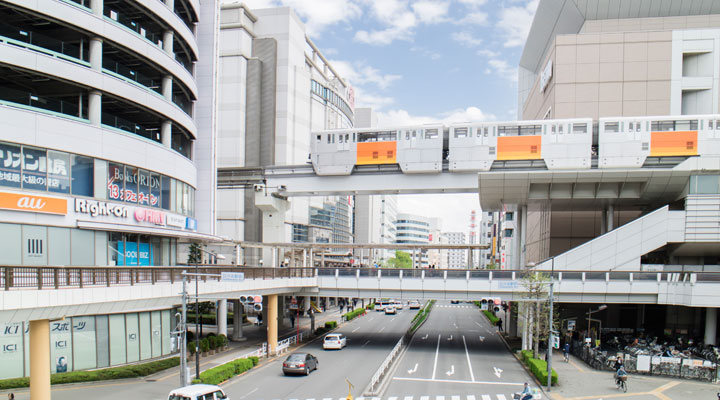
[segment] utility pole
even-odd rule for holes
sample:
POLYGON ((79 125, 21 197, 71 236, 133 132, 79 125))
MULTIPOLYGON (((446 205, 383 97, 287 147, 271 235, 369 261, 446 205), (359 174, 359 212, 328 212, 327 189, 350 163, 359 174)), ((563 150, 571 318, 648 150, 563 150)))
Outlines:
POLYGON ((548 323, 549 327, 548 348, 547 359, 548 374, 547 381, 547 389, 549 393, 551 391, 552 369, 552 357, 553 335, 554 334, 553 327, 553 300, 554 278, 554 256, 551 260, 551 275, 550 279, 549 302, 549 319, 548 323))
POLYGON ((187 318, 187 283, 185 275, 187 271, 182 271, 182 305, 181 338, 181 348, 180 367, 181 371, 180 375, 181 387, 184 387, 188 385, 187 378, 187 326, 186 322, 187 318))

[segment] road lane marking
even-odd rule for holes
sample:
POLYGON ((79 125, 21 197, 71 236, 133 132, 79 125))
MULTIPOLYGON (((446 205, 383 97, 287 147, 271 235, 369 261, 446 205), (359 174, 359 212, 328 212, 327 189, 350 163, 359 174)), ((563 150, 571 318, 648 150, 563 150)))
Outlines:
POLYGON ((392 380, 409 381, 429 382, 444 383, 453 383, 470 384, 489 385, 512 386, 524 386, 524 382, 497 382, 483 381, 479 381, 471 382, 473 381, 455 380, 433 379, 422 378, 400 377, 393 377, 392 380))
POLYGON ((451 341, 453 340, 453 336, 452 333, 448 339, 446 340, 451 341))
POLYGON ((467 398, 467 400, 475 400, 475 396, 473 395, 468 395, 467 398))
POLYGON ((436 396, 436 400, 445 400, 445 397, 443 396, 436 396))
POLYGON ((413 400, 413 396, 405 396, 404 400, 413 400))
POLYGON ((399 398, 395 397, 389 397, 388 400, 396 400, 399 398))
POLYGON ((497 394, 496 397, 497 395, 497 400, 506 400, 506 398, 504 394, 497 394))
POLYGON ((247 397, 258 390, 260 388, 256 388, 251 391, 245 394, 244 396, 240 397, 240 399, 243 399, 247 397))
POLYGON ((385 328, 385 326, 383 326, 378 332, 378 333, 382 332, 385 328))
POLYGON ((456 396, 451 396, 451 400, 460 400, 460 396, 454 395, 456 396))
POLYGON ((462 339, 463 337, 463 342, 465 349, 468 365, 471 377, 471 381, 473 381, 475 380, 471 363, 468 350, 466 343, 465 337, 463 334, 462 339))
POLYGON ((483 342, 484 342, 485 338, 484 336, 479 336, 480 341, 483 342))
POLYGON ((425 333, 427 334, 425 336, 420 339, 425 340, 428 338, 429 334, 425 333))
POLYGON ((451 370, 446 372, 447 375, 450 376, 454 374, 455 373, 454 366, 455 365, 451 365, 451 370))
POLYGON ((421 396, 420 400, 429 400, 429 396, 421 396))
POLYGON ((438 357, 439 351, 439 347, 441 336, 439 333, 438 338, 438 339, 436 351, 434 362, 432 378, 434 380, 436 376, 436 370, 438 357))
POLYGON ((357 331, 357 330, 361 328, 359 327, 358 327, 353 330, 352 331, 353 333, 357 331))
POLYGON ((482 395, 482 400, 491 400, 491 397, 488 395, 482 395))
POLYGON ((499 378, 501 378, 501 375, 503 371, 502 369, 496 367, 492 367, 494 368, 494 374, 499 378))
POLYGON ((418 365, 418 363, 416 363, 413 369, 409 370, 408 369, 408 374, 412 374, 417 371, 418 365))
POLYGON ((364 347, 371 342, 369 341, 371 340, 368 340, 360 347, 364 347))

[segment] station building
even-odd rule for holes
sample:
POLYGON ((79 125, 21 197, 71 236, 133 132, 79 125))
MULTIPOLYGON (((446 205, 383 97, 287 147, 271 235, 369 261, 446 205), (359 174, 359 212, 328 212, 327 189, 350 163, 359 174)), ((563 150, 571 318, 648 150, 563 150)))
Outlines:
MULTIPOLYGON (((717 138, 715 117, 720 111, 720 3, 697 0, 640 1, 574 0, 561 2, 540 0, 519 64, 518 116, 525 120, 568 118, 591 118, 595 121, 593 157, 597 158, 598 118, 616 117, 619 131, 635 130, 638 142, 654 132, 694 130, 709 138, 717 138), (654 121, 653 116, 675 116, 672 122, 654 121), (684 117, 710 114, 710 117, 684 117)), ((661 183, 665 188, 676 183, 686 185, 679 197, 647 199, 639 195, 635 200, 621 199, 622 188, 600 183, 592 194, 582 193, 582 184, 570 178, 552 187, 530 187, 536 192, 512 210, 501 210, 500 221, 513 213, 522 233, 513 237, 497 251, 513 254, 512 266, 540 265, 543 269, 578 270, 720 271, 720 234, 716 210, 720 204, 720 163, 713 157, 701 157, 702 161, 682 158, 674 165, 652 165, 640 162, 639 166, 689 171, 690 177, 671 178, 661 183), (532 200, 542 191, 555 200, 532 200)), ((717 308, 628 305, 611 307, 601 314, 604 330, 613 329, 700 338, 706 343, 717 343, 717 308)), ((588 305, 579 305, 574 312, 582 317, 588 305)), ((622 156, 622 147, 609 156, 622 156)), ((645 186, 643 191, 658 188, 645 186)), ((623 172, 608 170, 607 174, 623 172)))

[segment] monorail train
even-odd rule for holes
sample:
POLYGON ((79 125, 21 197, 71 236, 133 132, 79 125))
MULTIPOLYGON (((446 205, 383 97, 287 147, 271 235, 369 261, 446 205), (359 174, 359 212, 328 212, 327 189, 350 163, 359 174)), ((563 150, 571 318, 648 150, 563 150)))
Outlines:
POLYGON ((488 171, 494 168, 536 168, 552 170, 592 168, 594 158, 598 168, 641 168, 651 158, 655 160, 671 157, 675 159, 706 155, 720 156, 720 115, 695 115, 689 116, 628 117, 601 118, 595 123, 590 119, 568 119, 529 121, 438 124, 391 128, 361 128, 315 132, 310 155, 312 165, 317 175, 351 175, 356 169, 368 166, 394 165, 404 173, 441 173, 445 164, 450 172, 488 171))

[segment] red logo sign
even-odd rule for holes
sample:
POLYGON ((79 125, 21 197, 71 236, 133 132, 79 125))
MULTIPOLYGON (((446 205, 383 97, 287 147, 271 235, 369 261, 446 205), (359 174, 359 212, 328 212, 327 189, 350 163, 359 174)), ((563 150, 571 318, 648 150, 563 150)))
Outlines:
POLYGON ((141 208, 137 208, 134 213, 135 220, 139 222, 147 222, 152 223, 158 225, 165 225, 165 215, 162 211, 150 210, 141 208))

